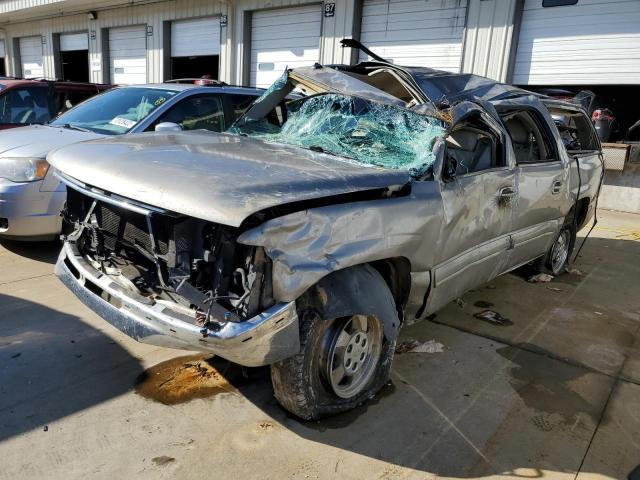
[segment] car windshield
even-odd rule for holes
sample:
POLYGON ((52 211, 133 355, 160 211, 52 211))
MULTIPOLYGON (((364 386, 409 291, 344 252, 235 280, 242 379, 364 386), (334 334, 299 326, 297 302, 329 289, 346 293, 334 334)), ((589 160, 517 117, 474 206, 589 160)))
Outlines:
POLYGON ((177 93, 176 91, 139 87, 126 87, 112 90, 92 98, 56 118, 50 125, 63 126, 70 128, 84 129, 102 134, 123 134, 128 132, 157 108, 177 93))
POLYGON ((286 118, 280 113, 272 112, 263 119, 237 123, 229 132, 256 137, 269 142, 289 144, 337 155, 362 164, 393 169, 406 169, 416 176, 423 175, 434 162, 432 147, 435 139, 445 133, 446 127, 443 122, 433 117, 419 114, 403 108, 372 102, 361 98, 332 93, 325 93, 289 102, 286 108, 286 118), (278 126, 278 118, 285 120, 278 126))

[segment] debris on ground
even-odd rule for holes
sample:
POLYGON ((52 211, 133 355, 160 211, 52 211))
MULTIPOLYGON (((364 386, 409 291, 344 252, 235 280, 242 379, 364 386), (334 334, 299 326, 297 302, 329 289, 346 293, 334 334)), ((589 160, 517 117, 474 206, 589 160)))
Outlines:
POLYGON ((493 303, 487 301, 479 300, 474 303, 475 308, 476 307, 483 308, 488 308, 493 307, 493 303))
POLYGON ((158 456, 160 457, 156 457, 152 458, 152 461, 155 465, 160 466, 164 466, 175 461, 175 458, 167 456, 158 456))
POLYGON ((496 286, 494 285, 487 285, 486 288, 491 290, 496 289, 496 286))
POLYGON ((531 283, 546 283, 551 282, 554 278, 554 276, 549 274, 544 273, 540 273, 529 277, 527 281, 531 283))
POLYGON ((545 287, 549 290, 556 291, 564 291, 560 288, 550 286, 545 287))
POLYGON ((499 314, 499 313, 492 310, 484 310, 480 312, 475 314, 474 313, 474 317, 492 324, 503 326, 513 325, 513 322, 499 314))
POLYGON ((455 302, 460 308, 464 309, 466 305, 466 301, 459 297, 457 298, 456 298, 455 302))
POLYGON ((567 267, 566 270, 567 273, 578 276, 582 276, 583 274, 584 273, 580 270, 576 268, 571 267, 567 267))
POLYGON ((13 355, 11 355, 11 358, 13 359, 17 358, 21 356, 21 353, 17 353, 13 355))
POLYGON ((264 431, 266 431, 270 430, 274 428, 273 424, 272 424, 268 422, 263 422, 259 424, 260 429, 264 431))
POLYGON ((430 340, 425 342, 420 342, 417 340, 409 340, 400 343, 396 348, 395 352, 396 354, 411 353, 443 353, 444 349, 444 345, 434 340, 430 340))

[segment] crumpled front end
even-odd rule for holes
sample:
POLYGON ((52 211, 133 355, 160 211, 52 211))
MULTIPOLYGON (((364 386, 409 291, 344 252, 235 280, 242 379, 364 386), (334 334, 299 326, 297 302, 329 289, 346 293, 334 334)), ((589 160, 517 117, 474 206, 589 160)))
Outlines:
POLYGON ((56 274, 83 302, 114 326, 135 340, 159 346, 213 353, 234 362, 247 366, 266 365, 294 355, 299 349, 298 319, 294 302, 276 302, 272 297, 270 283, 270 262, 261 249, 249 248, 235 243, 235 232, 231 228, 138 204, 67 180, 70 187, 64 218, 68 233, 56 267, 56 274))

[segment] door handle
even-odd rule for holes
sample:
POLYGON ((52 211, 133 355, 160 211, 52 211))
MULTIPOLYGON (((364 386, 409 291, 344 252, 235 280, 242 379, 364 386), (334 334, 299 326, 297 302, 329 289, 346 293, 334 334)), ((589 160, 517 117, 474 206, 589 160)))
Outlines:
POLYGON ((509 186, 505 187, 503 187, 499 189, 498 194, 499 197, 504 198, 510 198, 514 196, 515 192, 513 188, 509 186))
POLYGON ((556 194, 560 193, 561 188, 563 183, 562 181, 555 181, 552 185, 552 194, 556 194))

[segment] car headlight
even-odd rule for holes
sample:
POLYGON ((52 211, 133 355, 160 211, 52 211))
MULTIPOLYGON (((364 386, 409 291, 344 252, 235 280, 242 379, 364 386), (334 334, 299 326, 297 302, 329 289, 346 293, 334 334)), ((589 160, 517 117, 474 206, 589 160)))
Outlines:
POLYGON ((47 161, 43 158, 20 157, 0 157, 0 177, 15 182, 30 182, 43 179, 48 171, 49 165, 47 161))

